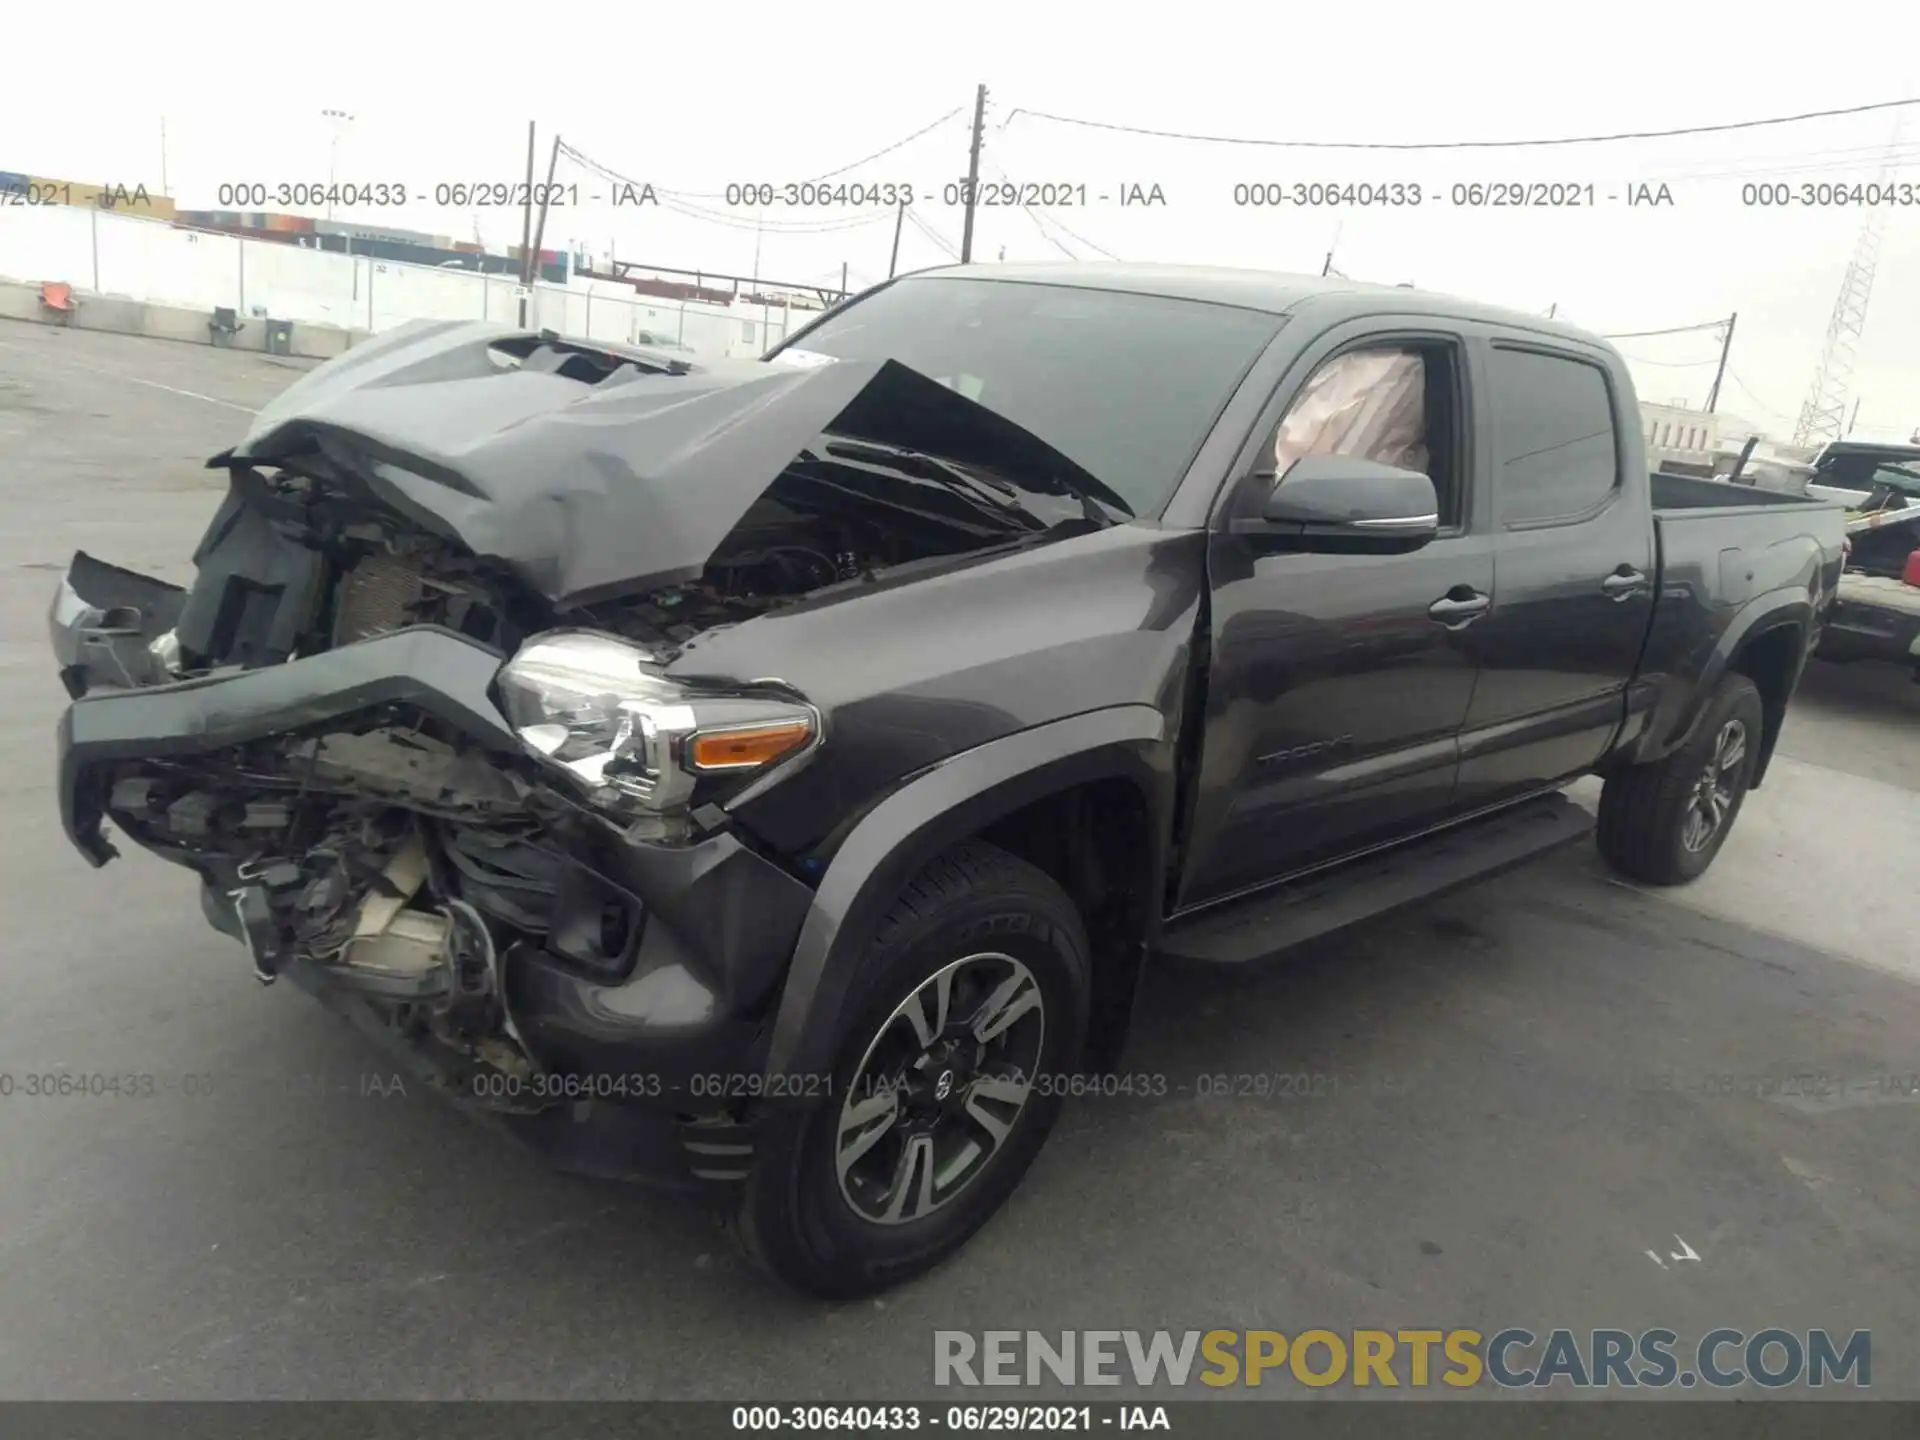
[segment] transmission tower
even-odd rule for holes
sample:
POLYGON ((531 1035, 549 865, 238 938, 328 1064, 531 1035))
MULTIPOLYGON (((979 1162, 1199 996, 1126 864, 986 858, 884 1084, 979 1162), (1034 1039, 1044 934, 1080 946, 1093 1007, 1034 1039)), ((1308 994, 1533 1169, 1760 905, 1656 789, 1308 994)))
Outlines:
MULTIPOLYGON (((1863 333, 1884 226, 1885 206, 1869 204, 1825 336, 1812 385, 1800 412, 1793 437, 1795 445, 1815 445, 1842 438, 1846 423, 1848 402, 1852 395, 1857 343, 1863 333)), ((1897 123, 1875 185, 1884 192, 1898 169, 1899 148, 1904 129, 1904 113, 1897 123)))

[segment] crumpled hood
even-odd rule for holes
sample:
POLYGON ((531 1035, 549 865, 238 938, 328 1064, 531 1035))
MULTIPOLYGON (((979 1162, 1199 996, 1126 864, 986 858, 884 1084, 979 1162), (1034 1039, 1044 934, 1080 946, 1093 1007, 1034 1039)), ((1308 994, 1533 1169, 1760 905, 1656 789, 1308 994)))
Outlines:
POLYGON ((524 366, 503 369, 493 347, 535 338, 529 331, 482 322, 415 321, 360 345, 304 375, 263 410, 239 445, 208 463, 217 467, 276 462, 313 450, 363 478, 380 499, 416 523, 513 567, 526 583, 560 608, 693 579, 758 496, 824 431, 912 448, 956 460, 1018 466, 1029 487, 1118 501, 1105 486, 1028 431, 895 361, 840 361, 803 367, 752 360, 697 365, 680 374, 627 368, 596 384, 538 368, 540 352, 524 366))

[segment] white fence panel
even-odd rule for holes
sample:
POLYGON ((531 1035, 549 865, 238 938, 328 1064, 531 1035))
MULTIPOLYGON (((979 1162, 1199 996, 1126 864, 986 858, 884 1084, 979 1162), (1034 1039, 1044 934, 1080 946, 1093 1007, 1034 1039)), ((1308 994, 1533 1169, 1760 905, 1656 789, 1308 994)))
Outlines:
POLYGON ((96 211, 94 218, 98 293, 150 303, 178 305, 210 310, 217 306, 237 307, 239 298, 239 240, 230 236, 177 230, 145 220, 96 211))
POLYGON ((346 255, 264 241, 245 241, 242 257, 245 297, 248 308, 263 307, 270 318, 348 328, 364 327, 364 284, 358 261, 346 255))
POLYGON ((64 282, 80 288, 93 288, 91 211, 75 206, 6 206, 0 226, 0 276, 33 283, 64 282))
MULTIPOLYGON (((157 221, 74 206, 9 206, 0 229, 0 277, 27 282, 64 281, 78 288, 142 301, 208 310, 229 305, 250 316, 258 308, 271 318, 379 332, 418 317, 518 324, 520 302, 514 277, 408 264, 217 233, 192 231, 157 221)), ((639 295, 623 284, 575 279, 568 285, 535 284, 528 308, 528 324, 582 337, 631 345, 649 337, 685 346, 704 359, 760 355, 813 312, 794 314, 772 306, 713 306, 639 295)))

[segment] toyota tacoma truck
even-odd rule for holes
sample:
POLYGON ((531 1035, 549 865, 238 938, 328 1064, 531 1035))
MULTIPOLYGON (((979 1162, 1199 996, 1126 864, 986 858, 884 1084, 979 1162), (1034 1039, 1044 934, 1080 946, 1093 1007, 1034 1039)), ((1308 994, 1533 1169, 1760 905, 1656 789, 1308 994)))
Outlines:
POLYGON ((1247 963, 1591 835, 1614 868, 1654 886, 1699 876, 1762 778, 1843 563, 1839 506, 1648 472, 1629 372, 1607 343, 1566 325, 1409 289, 1190 267, 990 265, 914 273, 830 310, 762 360, 712 364, 480 323, 417 322, 374 338, 298 379, 211 465, 228 484, 183 590, 78 553, 52 601, 52 642, 71 701, 57 729, 58 804, 67 835, 96 867, 116 856, 111 832, 196 874, 205 915, 262 983, 285 979, 321 998, 465 1106, 501 1120, 565 1167, 705 1188, 772 1274, 821 1296, 861 1295, 922 1271, 963 1244, 1007 1199, 1042 1146, 1073 1076, 1114 1074, 1144 968, 1158 957, 1247 963), (1591 772, 1605 777, 1596 821, 1559 791, 1591 772))

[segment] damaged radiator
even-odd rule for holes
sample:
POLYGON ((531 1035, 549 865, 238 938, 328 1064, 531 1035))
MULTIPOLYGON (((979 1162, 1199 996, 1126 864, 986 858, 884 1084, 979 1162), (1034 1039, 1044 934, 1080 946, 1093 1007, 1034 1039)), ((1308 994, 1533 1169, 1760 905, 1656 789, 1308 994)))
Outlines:
POLYGON ((405 560, 387 555, 375 555, 364 559, 340 581, 336 592, 331 642, 336 647, 402 628, 409 622, 410 611, 423 594, 422 576, 417 566, 405 560))

